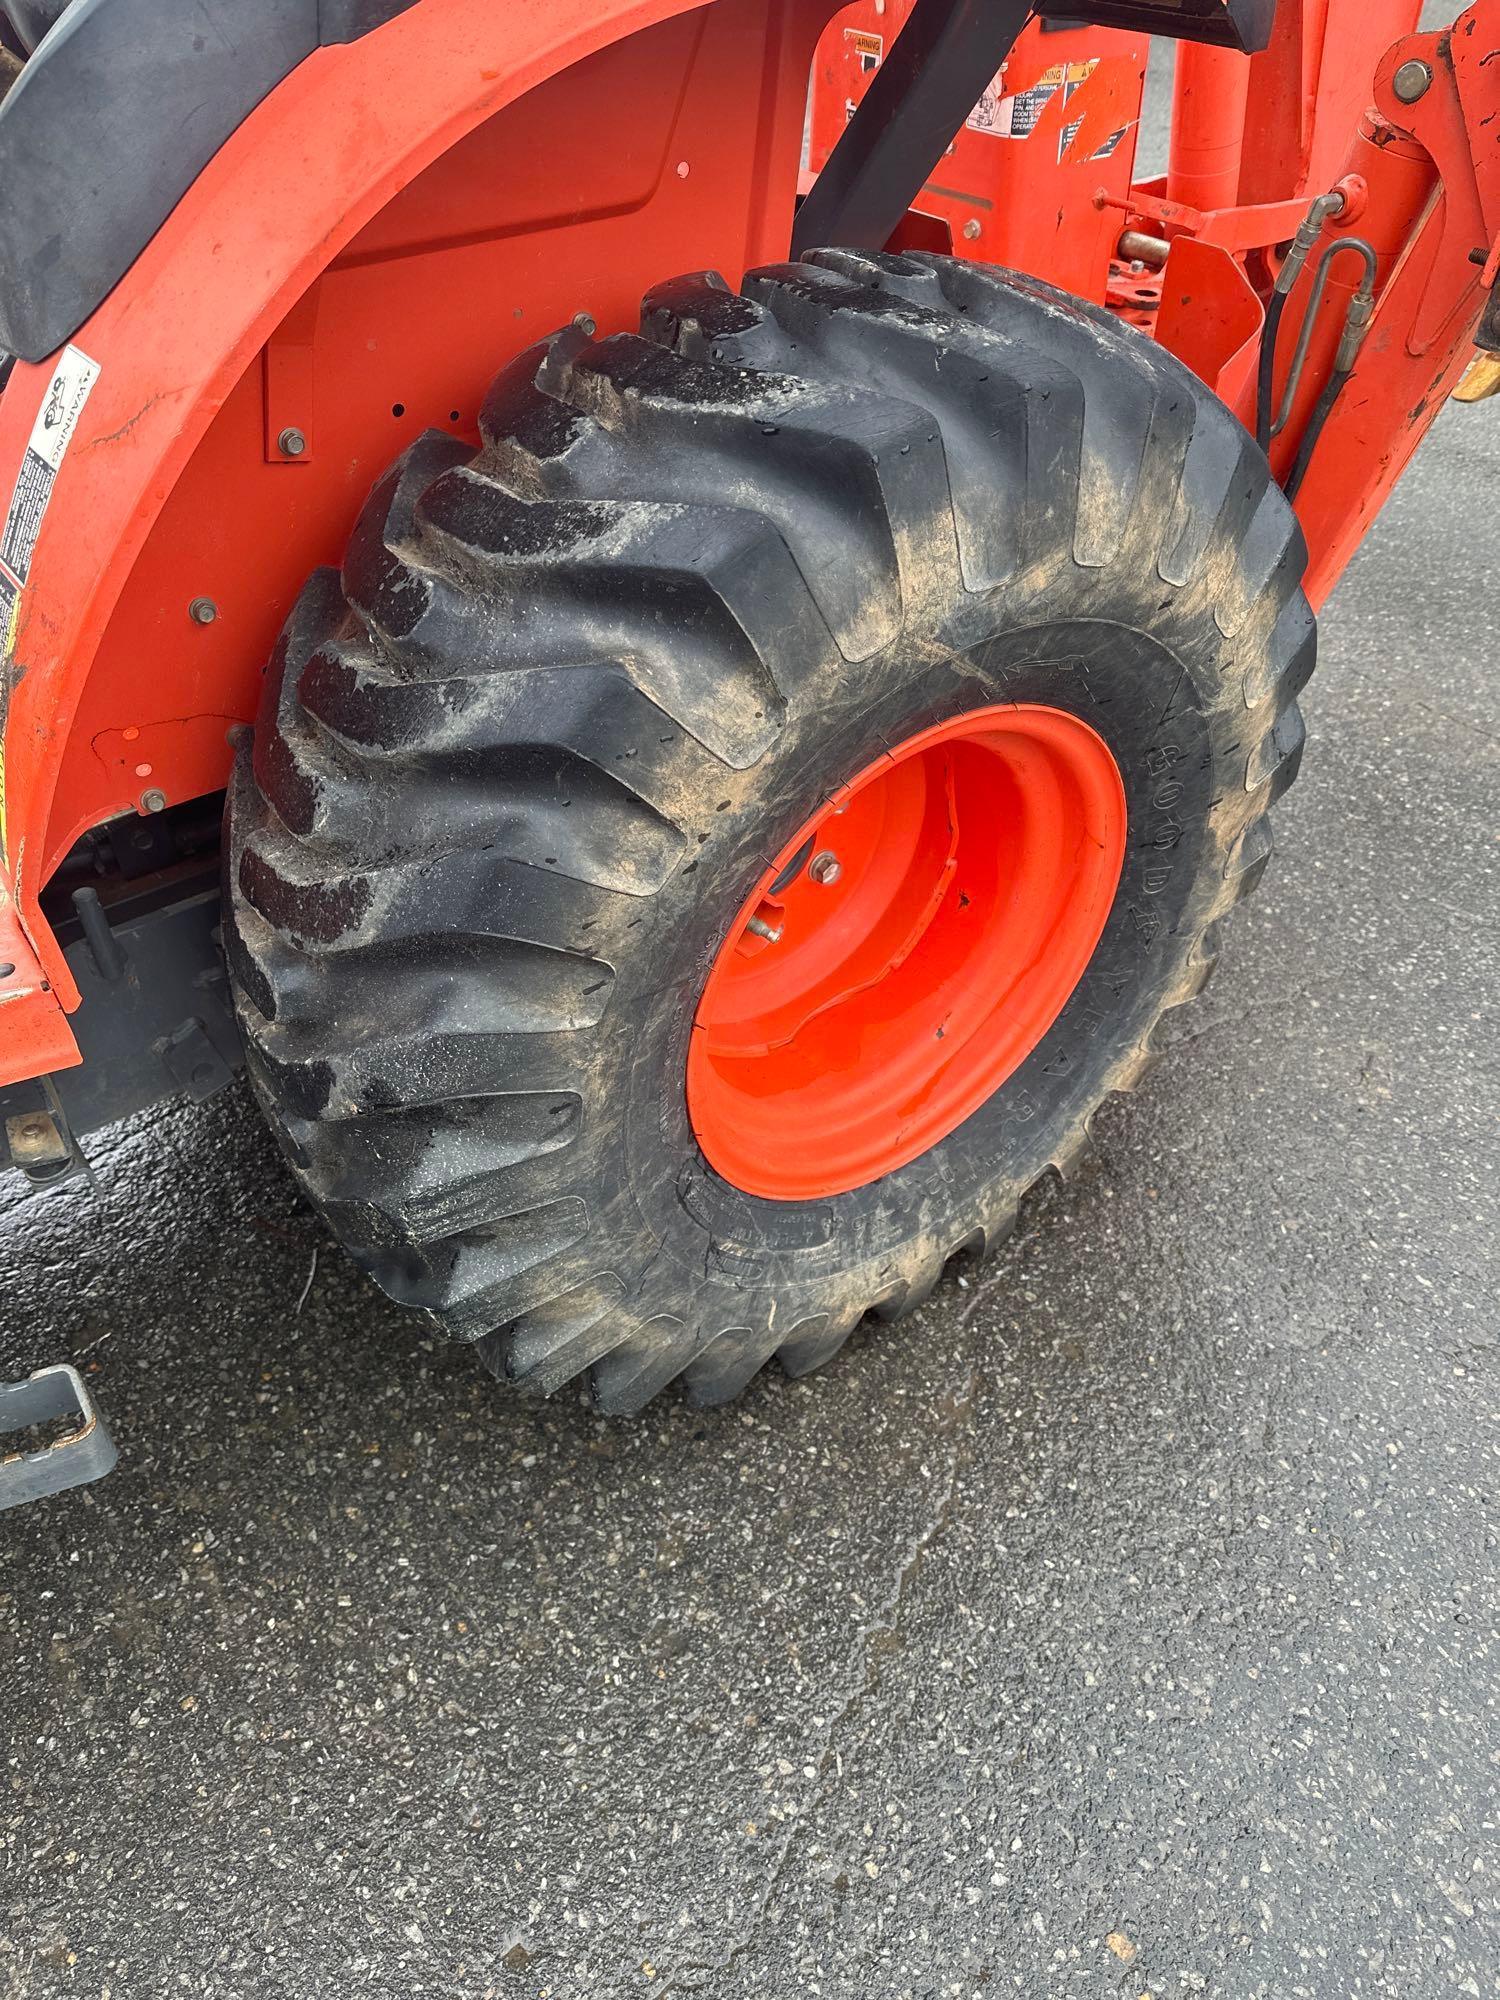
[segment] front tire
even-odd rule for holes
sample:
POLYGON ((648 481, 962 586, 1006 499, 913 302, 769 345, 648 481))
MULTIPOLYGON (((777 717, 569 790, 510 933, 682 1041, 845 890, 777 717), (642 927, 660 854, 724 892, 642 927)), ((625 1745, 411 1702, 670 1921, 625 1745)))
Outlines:
POLYGON ((676 1376, 705 1403, 732 1396, 771 1355, 796 1374, 829 1357, 868 1310, 895 1316, 924 1299, 951 1256, 1002 1240, 1029 1185, 1077 1157, 1096 1106, 1142 1073, 1158 1018, 1199 991, 1213 964, 1215 922, 1256 882, 1270 850, 1267 809, 1294 774, 1303 738, 1295 698, 1314 661, 1299 529, 1253 441, 1174 358, 1104 314, 1026 279, 940 258, 829 251, 749 275, 739 295, 709 276, 676 281, 647 296, 640 336, 557 335, 504 370, 483 409, 479 455, 436 433, 417 442, 375 490, 342 568, 314 577, 289 623, 231 793, 227 847, 230 960, 255 1088, 304 1187, 357 1259, 391 1296, 480 1350, 496 1372, 547 1391, 583 1373, 600 1408, 635 1410, 676 1376), (695 1015, 736 913, 819 804, 894 747, 981 711, 1010 706, 1071 716, 1109 749, 1122 784, 1126 826, 1114 893, 1082 977, 985 1099, 919 1153, 856 1185, 725 1176, 700 1146, 686 1084, 695 1015))

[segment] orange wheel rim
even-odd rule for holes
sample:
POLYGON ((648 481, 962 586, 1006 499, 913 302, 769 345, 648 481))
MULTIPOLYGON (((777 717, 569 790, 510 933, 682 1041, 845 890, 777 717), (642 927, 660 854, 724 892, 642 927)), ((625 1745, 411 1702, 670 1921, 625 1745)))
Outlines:
POLYGON ((750 1194, 789 1202, 847 1193, 911 1162, 958 1128, 1019 1066, 1050 1030, 1085 971, 1109 915, 1123 863, 1127 814, 1120 770, 1101 736, 1076 716, 1044 705, 990 706, 921 732, 883 755, 819 807, 774 859, 730 926, 695 1013, 687 1070, 688 1109, 700 1148, 719 1175, 750 1194))

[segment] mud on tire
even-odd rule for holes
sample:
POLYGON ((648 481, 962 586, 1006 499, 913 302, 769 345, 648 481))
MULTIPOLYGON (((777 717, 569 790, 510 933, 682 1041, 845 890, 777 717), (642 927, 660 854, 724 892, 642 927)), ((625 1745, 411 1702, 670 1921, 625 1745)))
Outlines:
POLYGON ((710 275, 675 280, 647 296, 639 334, 594 340, 571 328, 517 358, 491 388, 478 453, 435 433, 414 444, 373 493, 341 570, 314 576, 287 626, 231 790, 227 850, 230 961, 256 1090, 305 1189, 361 1265, 395 1299, 481 1351, 496 1372, 545 1391, 583 1374, 602 1409, 635 1410, 675 1377, 701 1402, 730 1397, 773 1355, 794 1374, 826 1360, 868 1310, 894 1317, 924 1299, 952 1255, 1001 1241, 1028 1186, 1078 1156, 1092 1111, 1149 1063, 1153 1026, 1208 979, 1218 921, 1257 880, 1271 848, 1266 810, 1295 774, 1303 736, 1295 698, 1315 657, 1300 532, 1252 439, 1173 357, 1099 312, 1023 278, 933 257, 827 251, 750 274, 738 295, 710 275), (971 709, 1008 700, 1067 708, 1105 738, 1126 782, 1129 833, 1120 888, 1089 969, 1042 1043, 978 1111, 920 1159, 855 1192, 817 1201, 763 1201, 721 1180, 695 1144, 683 1086, 693 1008, 734 911, 819 798, 897 740, 971 709))

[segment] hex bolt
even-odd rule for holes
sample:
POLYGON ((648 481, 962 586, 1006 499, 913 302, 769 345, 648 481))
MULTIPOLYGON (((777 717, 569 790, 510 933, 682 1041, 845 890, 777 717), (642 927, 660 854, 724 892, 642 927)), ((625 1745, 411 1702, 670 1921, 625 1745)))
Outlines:
POLYGON ((963 225, 962 235, 966 239, 972 241, 978 238, 981 233, 981 223, 976 219, 972 218, 963 225))
POLYGON ((298 458, 305 454, 307 447, 307 440, 303 431, 295 427, 289 427, 282 430, 278 438, 278 449, 287 458, 298 458))
POLYGON ((194 623, 204 626, 212 624, 218 617, 218 608, 215 602, 207 597, 198 597, 191 601, 189 608, 189 616, 194 623))
POLYGON ((153 788, 146 791, 141 795, 140 804, 142 812, 152 814, 164 811, 167 804, 166 795, 159 789, 153 788))
POLYGON ((842 866, 836 854, 830 850, 824 850, 815 855, 809 863, 808 872, 810 879, 820 886, 830 886, 839 880, 842 872, 842 866))
POLYGON ((1433 79, 1433 72, 1426 62, 1416 59, 1410 59, 1399 66, 1395 72, 1392 81, 1393 92, 1398 101, 1404 104, 1414 104, 1425 94, 1433 79))
POLYGON ((35 1174, 54 1171, 69 1159, 71 1149, 55 1118, 47 1111, 39 1110, 6 1119, 6 1131, 12 1163, 24 1172, 35 1174))

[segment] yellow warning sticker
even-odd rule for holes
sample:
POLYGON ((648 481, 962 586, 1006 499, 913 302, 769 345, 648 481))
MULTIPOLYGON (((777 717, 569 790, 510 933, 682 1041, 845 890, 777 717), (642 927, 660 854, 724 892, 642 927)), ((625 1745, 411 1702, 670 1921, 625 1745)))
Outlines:
POLYGON ((1098 67, 1098 58, 1051 65, 1033 84, 1021 91, 1007 93, 1004 89, 1004 65, 981 97, 966 122, 967 128, 984 134, 1023 140, 1033 131, 1053 97, 1061 90, 1066 98, 1098 67))

